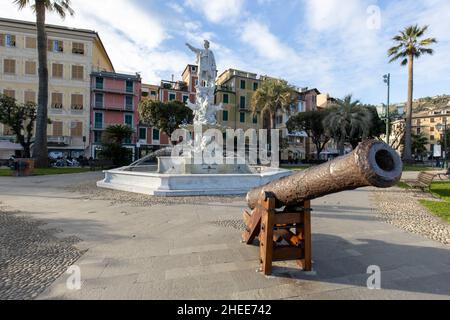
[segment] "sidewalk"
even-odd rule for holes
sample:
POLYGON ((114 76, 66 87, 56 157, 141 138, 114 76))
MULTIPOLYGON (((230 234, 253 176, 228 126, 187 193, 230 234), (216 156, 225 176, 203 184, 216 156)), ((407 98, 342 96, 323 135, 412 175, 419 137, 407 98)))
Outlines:
POLYGON ((369 201, 370 188, 332 195, 313 202, 313 248, 314 272, 306 274, 300 271, 293 262, 276 264, 274 277, 265 277, 258 273, 258 248, 240 244, 241 215, 246 206, 244 200, 200 201, 195 204, 186 204, 141 206, 132 202, 113 202, 109 200, 92 200, 88 196, 67 191, 63 186, 85 179, 97 180, 98 174, 88 173, 71 177, 65 176, 0 180, 0 202, 12 210, 20 210, 23 216, 38 219, 46 223, 45 228, 58 228, 64 231, 59 237, 75 236, 83 240, 77 247, 89 250, 75 263, 81 269, 82 290, 70 292, 65 285, 69 275, 64 274, 38 298, 41 299, 292 299, 450 299, 450 248, 433 241, 411 234, 379 221, 369 201), (368 290, 366 284, 368 277, 367 268, 374 264, 381 268, 382 290, 368 290))

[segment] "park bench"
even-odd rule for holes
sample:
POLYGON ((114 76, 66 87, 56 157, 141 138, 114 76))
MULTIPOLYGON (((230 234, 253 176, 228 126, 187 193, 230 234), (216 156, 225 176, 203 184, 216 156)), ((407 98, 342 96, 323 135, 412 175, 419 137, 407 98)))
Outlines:
POLYGON ((106 169, 110 169, 114 167, 114 164, 112 160, 102 160, 96 159, 94 160, 90 160, 89 163, 90 169, 91 171, 95 171, 98 167, 99 168, 102 170, 106 169))
POLYGON ((418 179, 414 181, 406 182, 407 185, 411 187, 416 189, 420 189, 423 191, 430 190, 430 187, 433 182, 433 181, 436 176, 436 174, 425 172, 421 172, 418 177, 418 179))
POLYGON ((450 166, 445 173, 439 173, 437 176, 442 180, 450 179, 450 166))

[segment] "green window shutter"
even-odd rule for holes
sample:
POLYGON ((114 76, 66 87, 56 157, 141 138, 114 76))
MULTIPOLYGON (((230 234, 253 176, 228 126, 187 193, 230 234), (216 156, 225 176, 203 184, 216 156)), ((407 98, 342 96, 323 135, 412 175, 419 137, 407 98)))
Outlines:
POLYGON ((223 102, 224 104, 228 104, 229 102, 229 95, 227 94, 223 94, 223 102))
POLYGON ((223 112, 223 120, 224 122, 228 121, 229 117, 228 119, 228 112, 229 111, 225 110, 223 112))
POLYGON ((246 98, 245 96, 241 96, 240 99, 240 107, 241 109, 245 109, 246 107, 246 98))
POLYGON ((253 124, 257 124, 258 123, 258 119, 257 116, 254 116, 253 119, 253 124))
POLYGON ((157 129, 153 129, 153 140, 160 140, 160 131, 157 129))
POLYGON ((139 131, 139 140, 147 140, 147 129, 145 128, 140 128, 139 131))
POLYGON ((240 121, 241 123, 245 123, 246 121, 246 116, 244 112, 241 112, 240 115, 240 121))
POLYGON ((240 88, 245 90, 246 88, 246 81, 245 80, 241 80, 240 83, 240 88))

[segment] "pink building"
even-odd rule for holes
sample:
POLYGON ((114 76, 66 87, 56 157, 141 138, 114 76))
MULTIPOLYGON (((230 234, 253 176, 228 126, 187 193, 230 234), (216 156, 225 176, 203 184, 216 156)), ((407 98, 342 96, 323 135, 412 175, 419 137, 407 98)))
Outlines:
POLYGON ((90 133, 91 157, 96 158, 101 147, 101 139, 103 131, 110 125, 123 124, 130 126, 135 132, 130 140, 125 142, 124 146, 133 150, 134 159, 136 156, 136 147, 139 123, 138 107, 141 95, 141 78, 139 74, 134 75, 122 74, 110 72, 95 72, 91 74, 91 116, 90 125, 91 135, 90 133))

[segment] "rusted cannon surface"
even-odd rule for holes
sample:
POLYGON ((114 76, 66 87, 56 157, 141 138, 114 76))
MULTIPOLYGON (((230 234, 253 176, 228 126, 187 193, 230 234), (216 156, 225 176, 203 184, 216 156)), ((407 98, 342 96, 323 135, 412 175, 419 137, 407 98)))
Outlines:
POLYGON ((279 208, 285 206, 295 206, 306 200, 312 200, 330 194, 348 190, 353 190, 360 187, 372 186, 382 188, 388 188, 393 186, 400 180, 402 173, 402 162, 399 156, 393 149, 383 142, 376 140, 366 140, 359 145, 352 153, 338 158, 332 161, 291 175, 270 183, 262 187, 251 190, 247 195, 247 203, 252 210, 256 207, 262 192, 267 191, 273 193, 277 201, 276 206, 279 208))

